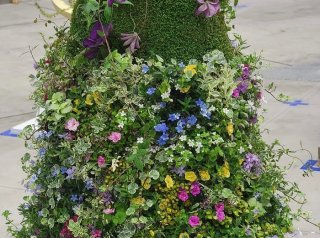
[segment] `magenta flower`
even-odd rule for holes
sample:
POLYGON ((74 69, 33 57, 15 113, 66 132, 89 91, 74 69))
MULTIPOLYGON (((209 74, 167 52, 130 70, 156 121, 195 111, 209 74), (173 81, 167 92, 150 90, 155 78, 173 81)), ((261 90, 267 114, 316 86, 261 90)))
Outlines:
POLYGON ((238 88, 237 88, 233 90, 232 96, 235 98, 239 98, 240 96, 240 92, 238 88))
POLYGON ((108 209, 104 209, 103 212, 106 214, 112 214, 116 211, 115 210, 114 208, 106 208, 108 209))
POLYGON ((112 132, 108 137, 108 139, 114 143, 116 143, 121 140, 121 133, 117 132, 112 132))
POLYGON ((136 32, 132 32, 134 33, 122 33, 121 36, 121 40, 124 41, 123 47, 124 46, 128 46, 128 48, 127 49, 130 54, 133 54, 136 50, 140 48, 140 43, 139 43, 141 39, 140 38, 136 32))
POLYGON ((194 228, 195 227, 200 226, 200 218, 197 216, 193 215, 192 217, 191 215, 188 222, 190 226, 194 228))
POLYGON ((74 118, 72 118, 68 120, 65 124, 65 129, 72 131, 76 131, 79 125, 79 122, 74 118))
POLYGON ((190 193, 194 196, 198 196, 201 192, 201 188, 199 183, 198 182, 194 182, 191 184, 190 193))
POLYGON ((178 198, 182 201, 184 202, 188 200, 189 199, 189 195, 188 194, 185 190, 180 188, 180 190, 178 194, 178 198))
POLYGON ((224 204, 223 203, 219 203, 215 205, 216 215, 219 222, 222 222, 225 218, 224 208, 224 204))
POLYGON ((105 162, 106 164, 105 159, 103 156, 99 156, 97 160, 98 165, 100 168, 105 167, 105 162))
POLYGON ((198 9, 196 11, 196 15, 199 15, 203 13, 207 18, 211 17, 215 15, 219 12, 220 8, 220 1, 218 0, 208 1, 210 0, 197 0, 197 1, 200 5, 198 9))
POLYGON ((97 229, 95 229, 91 231, 91 237, 94 238, 101 238, 102 236, 102 231, 97 229))
POLYGON ((97 55, 99 48, 99 46, 103 45, 105 43, 113 28, 112 23, 103 25, 101 22, 97 21, 94 25, 92 29, 88 38, 87 38, 83 41, 83 45, 84 47, 89 49, 85 54, 86 58, 93 59, 97 55))

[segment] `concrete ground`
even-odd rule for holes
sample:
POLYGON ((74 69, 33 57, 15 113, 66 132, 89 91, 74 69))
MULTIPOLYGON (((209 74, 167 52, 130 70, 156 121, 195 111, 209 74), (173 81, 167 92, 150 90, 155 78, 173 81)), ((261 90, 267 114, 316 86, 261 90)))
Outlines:
MULTIPOLYGON (((313 153, 313 158, 317 158, 317 149, 320 144, 320 126, 318 122, 320 117, 319 105, 320 101, 320 39, 320 6, 317 0, 306 0, 302 1, 290 0, 270 0, 266 1, 248 0, 241 0, 238 8, 237 19, 234 23, 236 32, 240 33, 250 46, 246 52, 262 52, 266 68, 262 70, 265 77, 265 83, 275 82, 278 87, 278 92, 283 92, 294 100, 301 100, 309 105, 300 105, 292 106, 278 102, 267 94, 268 103, 264 106, 268 109, 263 127, 269 129, 269 134, 265 132, 265 139, 271 143, 276 137, 286 146, 292 150, 300 150, 300 140, 305 148, 313 153)), ((53 34, 51 28, 45 28, 42 23, 34 24, 33 20, 39 15, 39 11, 34 7, 33 1, 23 0, 19 5, 0 4, 0 43, 0 132, 10 128, 33 117, 35 113, 28 98, 32 90, 27 76, 32 72, 33 59, 28 52, 29 47, 39 46, 34 51, 35 58, 39 58, 43 54, 41 37, 39 32, 43 32, 47 35, 53 34)), ((21 139, 0 136, 1 163, 0 170, 0 211, 7 209, 11 210, 16 218, 18 217, 16 209, 25 193, 21 185, 23 174, 20 168, 20 158, 25 151, 21 139)), ((320 222, 320 208, 318 204, 318 198, 320 194, 320 172, 315 172, 310 178, 303 178, 301 168, 302 162, 296 161, 289 171, 287 176, 290 181, 298 183, 308 199, 305 209, 313 213, 314 221, 320 222)), ((305 222, 301 221, 296 223, 295 228, 302 232, 293 237, 320 237, 317 229, 305 222)), ((0 238, 7 237, 3 220, 1 216, 0 221, 0 238)), ((49 12, 52 7, 49 1, 42 0, 38 2, 49 12)), ((297 154, 304 163, 311 157, 308 153, 302 152, 297 154)), ((64 22, 63 17, 58 17, 55 21, 59 24, 64 22)), ((281 163, 288 164, 292 161, 286 157, 281 163)))

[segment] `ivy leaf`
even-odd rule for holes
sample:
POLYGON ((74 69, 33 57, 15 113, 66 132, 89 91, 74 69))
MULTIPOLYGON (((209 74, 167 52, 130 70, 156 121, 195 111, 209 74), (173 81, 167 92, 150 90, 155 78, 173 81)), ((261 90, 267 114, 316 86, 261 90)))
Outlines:
POLYGON ((112 13, 112 8, 108 6, 106 6, 106 8, 104 10, 104 16, 107 23, 109 23, 111 19, 112 13))
POLYGON ((152 179, 157 180, 159 178, 160 174, 157 170, 151 170, 149 173, 149 175, 152 179))
POLYGON ((96 12, 99 8, 99 3, 95 0, 89 0, 86 4, 84 8, 85 13, 90 14, 88 13, 96 12))
POLYGON ((129 216, 134 214, 135 212, 135 208, 131 207, 129 207, 126 212, 126 215, 129 216))
POLYGON ((137 190, 139 187, 136 183, 130 183, 128 186, 128 192, 131 194, 135 194, 137 190))
POLYGON ((118 210, 117 211, 117 212, 114 217, 112 221, 115 223, 113 224, 119 225, 117 224, 122 224, 126 219, 126 212, 122 209, 118 210))
POLYGON ((163 81, 160 86, 159 89, 162 94, 168 92, 170 88, 170 85, 168 80, 167 79, 163 81))

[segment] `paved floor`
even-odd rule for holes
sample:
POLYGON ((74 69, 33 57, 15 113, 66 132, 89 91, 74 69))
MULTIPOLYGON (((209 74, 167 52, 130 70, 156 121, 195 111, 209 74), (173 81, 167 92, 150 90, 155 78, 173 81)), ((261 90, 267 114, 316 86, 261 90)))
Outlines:
MULTIPOLYGON (((267 96, 268 103, 264 106, 269 110, 265 115, 264 127, 269 129, 269 134, 265 133, 266 140, 270 142, 277 138, 284 144, 292 150, 299 150, 301 141, 305 149, 310 150, 315 158, 317 157, 317 149, 320 144, 320 126, 318 122, 320 117, 319 105, 320 101, 320 36, 320 6, 317 0, 306 0, 302 1, 290 0, 270 0, 266 1, 248 0, 241 0, 238 9, 238 19, 234 22, 236 31, 241 34, 251 47, 245 51, 250 52, 258 52, 262 51, 266 67, 263 71, 267 83, 272 81, 277 84, 279 91, 291 96, 292 100, 301 100, 309 105, 301 105, 293 106, 277 102, 271 96, 267 96)), ((36 59, 43 54, 40 32, 44 32, 49 36, 53 31, 40 24, 34 24, 33 21, 39 14, 32 1, 23 0, 19 5, 4 4, 0 5, 0 108, 0 132, 29 119, 34 116, 34 111, 28 97, 32 89, 27 76, 32 72, 33 60, 27 52, 29 47, 39 45, 34 52, 36 59)), ((16 206, 22 201, 24 193, 21 184, 23 174, 20 168, 20 158, 24 152, 23 141, 16 138, 0 137, 1 162, 0 171, 0 210, 9 209, 17 216, 16 206)), ((320 194, 320 172, 315 173, 311 178, 302 178, 301 161, 296 161, 288 173, 288 179, 299 184, 309 200, 306 209, 312 212, 315 219, 320 222, 320 208, 318 204, 318 198, 320 194)), ((317 229, 304 222, 296 222, 296 229, 302 230, 304 234, 294 237, 320 237, 320 234, 310 234, 317 229)), ((6 234, 3 219, 0 217, 0 238, 6 238, 6 234)), ((39 3, 48 11, 53 8, 48 0, 40 0, 39 3)), ((311 157, 306 153, 298 153, 304 163, 311 157)), ((281 162, 285 165, 292 161, 288 157, 281 162)), ((58 17, 56 21, 60 24, 64 21, 62 17, 58 17)))

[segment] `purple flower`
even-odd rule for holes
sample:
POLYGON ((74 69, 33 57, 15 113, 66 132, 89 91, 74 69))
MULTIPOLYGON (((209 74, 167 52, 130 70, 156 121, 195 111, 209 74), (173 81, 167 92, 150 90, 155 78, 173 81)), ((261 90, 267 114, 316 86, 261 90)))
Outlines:
POLYGON ((62 174, 65 174, 66 173, 68 169, 65 167, 61 167, 60 170, 62 174))
POLYGON ((76 167, 74 165, 73 167, 66 170, 67 177, 65 178, 68 179, 73 179, 75 171, 76 171, 76 167))
POLYGON ((106 206, 107 206, 113 203, 112 195, 111 192, 107 191, 108 192, 104 192, 102 195, 102 199, 105 205, 106 206))
POLYGON ((249 173, 253 173, 257 175, 259 175, 261 172, 261 162, 257 155, 251 153, 247 153, 245 157, 246 157, 245 161, 243 165, 243 169, 247 172, 249 173))
POLYGON ((194 196, 198 196, 201 192, 201 188, 199 183, 198 182, 194 182, 191 184, 190 193, 194 196))
POLYGON ((146 93, 149 95, 153 95, 155 93, 156 89, 157 88, 152 87, 148 88, 148 89, 146 93))
POLYGON ((86 58, 92 59, 97 56, 99 46, 103 45, 105 43, 113 28, 112 24, 111 23, 103 25, 101 22, 97 21, 94 25, 92 29, 88 38, 87 38, 83 41, 83 45, 85 48, 89 48, 89 49, 85 54, 86 58))
POLYGON ((46 153, 46 149, 43 147, 40 148, 38 153, 39 157, 43 158, 44 157, 46 153))
POLYGON ((201 222, 199 217, 197 216, 190 216, 190 217, 188 221, 189 225, 193 228, 199 226, 200 226, 200 222, 201 222))
POLYGON ((136 32, 132 32, 134 33, 122 33, 121 36, 121 40, 124 41, 123 47, 124 46, 128 46, 128 48, 127 49, 130 54, 133 54, 136 50, 140 48, 140 43, 139 43, 141 39, 140 38, 136 32))
POLYGON ((185 166, 181 166, 179 167, 175 167, 171 169, 171 173, 172 172, 176 174, 181 177, 185 174, 185 166))
POLYGON ((216 215, 219 222, 223 221, 225 218, 224 208, 224 204, 223 203, 219 203, 215 205, 216 215))
POLYGON ((249 78, 250 74, 250 66, 246 64, 246 66, 245 64, 242 68, 242 76, 241 76, 244 80, 249 78))
POLYGON ((198 9, 196 11, 196 15, 199 15, 203 13, 207 18, 211 17, 215 15, 219 12, 220 8, 220 4, 219 0, 215 0, 211 1, 207 0, 197 0, 197 1, 200 5, 198 9))
POLYGON ((169 116, 168 120, 173 122, 174 121, 179 120, 180 116, 180 114, 178 113, 171 113, 173 114, 169 114, 169 116))
POLYGON ((126 0, 108 0, 108 6, 110 7, 115 3, 122 4, 126 2, 126 0))
POLYGON ((165 123, 159 123, 161 124, 156 124, 158 125, 154 126, 155 131, 158 132, 163 132, 163 133, 167 132, 169 128, 167 126, 165 123))

